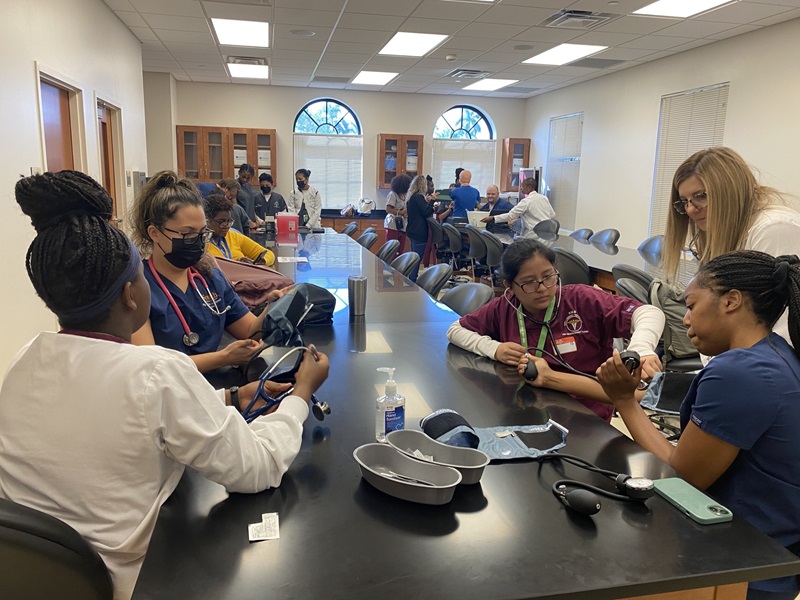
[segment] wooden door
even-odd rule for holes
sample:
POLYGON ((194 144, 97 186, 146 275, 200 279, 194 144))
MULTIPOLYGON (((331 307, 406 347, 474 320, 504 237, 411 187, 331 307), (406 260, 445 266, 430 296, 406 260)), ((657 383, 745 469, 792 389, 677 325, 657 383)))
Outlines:
POLYGON ((46 170, 54 172, 66 169, 74 169, 74 161, 70 107, 69 91, 42 80, 40 83, 41 91, 42 114, 45 138, 46 170))
POLYGON ((117 215, 116 186, 114 162, 113 141, 113 131, 111 114, 109 109, 102 104, 98 103, 97 108, 98 127, 99 137, 99 151, 101 162, 101 183, 112 199, 113 204, 112 215, 112 219, 116 219, 117 215))

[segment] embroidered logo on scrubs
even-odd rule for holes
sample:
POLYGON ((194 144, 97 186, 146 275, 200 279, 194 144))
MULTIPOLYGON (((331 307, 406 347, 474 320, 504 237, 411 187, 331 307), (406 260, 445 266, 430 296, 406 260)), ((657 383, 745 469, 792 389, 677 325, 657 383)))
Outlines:
POLYGON ((566 330, 572 333, 581 333, 583 330, 583 322, 581 317, 575 311, 571 311, 567 316, 564 322, 564 326, 566 330))

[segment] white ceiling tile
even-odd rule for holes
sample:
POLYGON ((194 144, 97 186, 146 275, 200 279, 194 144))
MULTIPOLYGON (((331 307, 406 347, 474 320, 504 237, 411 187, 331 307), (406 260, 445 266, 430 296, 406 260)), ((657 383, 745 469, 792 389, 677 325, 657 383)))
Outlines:
POLYGON ((597 72, 599 69, 595 69, 565 65, 552 70, 548 75, 557 76, 566 76, 564 77, 574 78, 597 72))
POLYGON ((340 52, 357 53, 361 54, 366 53, 376 53, 380 48, 380 46, 376 44, 370 44, 351 42, 331 42, 328 46, 328 52, 340 52))
POLYGON ((672 49, 681 52, 692 49, 715 42, 715 40, 707 39, 697 39, 677 47, 672 49))
POLYGON ((275 39, 273 46, 275 50, 294 51, 313 51, 317 53, 321 53, 325 46, 325 39, 294 38, 289 39, 275 39))
POLYGON ((302 26, 302 28, 313 30, 315 26, 332 27, 336 22, 339 16, 339 12, 317 10, 313 11, 298 9, 276 8, 274 12, 274 17, 275 27, 278 28, 282 25, 302 26))
POLYGON ((652 61, 657 60, 671 56, 677 54, 677 51, 671 49, 658 52, 648 56, 648 61, 652 61))
POLYGON ((172 73, 174 74, 178 72, 183 72, 178 69, 176 69, 165 67, 156 67, 158 66, 150 67, 146 67, 145 68, 143 64, 143 71, 148 72, 153 72, 172 73))
POLYGON ((147 51, 160 52, 167 51, 163 44, 159 41, 160 42, 152 41, 144 41, 141 45, 142 51, 147 51))
POLYGON ((347 3, 347 11, 355 13, 370 13, 399 16, 410 16, 418 4, 420 0, 349 0, 347 3))
POLYGON ((103 0, 105 4, 115 11, 135 11, 134 6, 127 0, 103 0))
POLYGON ((406 20, 399 29, 399 31, 407 32, 450 35, 454 34, 461 31, 465 27, 466 23, 461 21, 436 19, 422 19, 413 17, 406 20))
POLYGON ((707 37, 711 39, 718 40, 724 39, 738 35, 761 29, 761 27, 753 25, 740 25, 740 26, 729 29, 719 33, 708 36, 707 37))
POLYGON ((265 1, 271 4, 277 8, 292 8, 314 10, 339 11, 349 0, 271 0, 271 2, 268 0, 235 0, 238 1, 265 1))
POLYGON ((378 15, 373 15, 362 13, 345 13, 339 22, 339 27, 346 29, 387 31, 392 32, 397 32, 405 19, 401 17, 378 15))
POLYGON ((414 11, 411 16, 420 19, 435 19, 450 20, 464 22, 470 22, 491 8, 491 4, 475 3, 447 2, 440 0, 424 0, 414 11))
POLYGON ((664 50, 682 45, 683 44, 692 41, 692 38, 655 35, 643 36, 622 45, 623 48, 635 48, 657 50, 664 50))
POLYGON ((753 24, 761 26, 768 26, 782 22, 792 19, 800 17, 800 8, 794 10, 767 18, 758 20, 753 24))
POLYGON ((754 4, 743 2, 737 2, 697 16, 692 20, 723 22, 740 24, 744 24, 784 13, 791 9, 789 6, 784 6, 769 4, 754 4))
POLYGON ((158 41, 159 38, 156 35, 149 27, 128 27, 138 39, 143 42, 146 41, 158 41))
POLYGON ((539 8, 562 9, 568 7, 572 2, 568 0, 503 0, 503 3, 507 5, 528 6, 532 5, 539 8))
POLYGON ((277 61, 288 60, 293 60, 297 61, 302 60, 311 62, 313 65, 320 57, 321 53, 313 50, 295 51, 279 49, 276 48, 272 50, 271 57, 277 61))
POLYGON ((327 82, 321 83, 312 82, 308 83, 308 87, 313 88, 338 89, 344 89, 349 85, 346 83, 341 83, 343 84, 327 82))
POLYGON ((368 70, 395 70, 401 72, 412 67, 420 62, 416 57, 401 57, 376 55, 370 59, 365 68, 368 70))
POLYGON ((651 49, 621 48, 611 48, 591 56, 591 58, 614 60, 626 60, 624 61, 635 60, 647 56, 655 52, 655 50, 651 49))
POLYGON ((374 53, 361 54, 327 52, 324 54, 324 60, 342 63, 354 64, 358 64, 362 65, 370 59, 371 59, 374 53))
POLYGON ((196 75, 188 74, 193 82, 218 83, 229 83, 230 81, 229 76, 200 75, 196 75))
POLYGON ((320 66, 315 73, 315 77, 323 76, 326 77, 334 77, 353 78, 358 73, 358 69, 342 68, 324 68, 320 66))
POLYGON ((216 2, 207 2, 205 0, 202 4, 205 10, 206 15, 210 18, 214 18, 270 22, 272 15, 272 9, 267 5, 251 5, 216 2))
POLYGON ((164 15, 168 15, 192 17, 200 17, 204 16, 200 2, 196 0, 129 0, 138 12, 143 13, 150 13, 164 15))
POLYGON ((149 68, 153 67, 170 68, 179 68, 178 63, 174 60, 147 59, 143 59, 142 63, 144 68, 145 67, 149 68))
POLYGON ((361 70, 363 65, 357 65, 349 63, 340 63, 322 60, 320 63, 317 70, 317 74, 331 75, 332 72, 336 72, 338 76, 342 76, 353 77, 361 70))
MULTIPOLYGON (((542 27, 531 27, 512 38, 521 42, 546 43, 558 44, 567 42, 583 34, 585 32, 569 29, 562 29, 542 27)), ((504 40, 512 36, 504 36, 504 40)))
POLYGON ((200 76, 223 77, 227 78, 228 76, 226 68, 221 65, 218 69, 202 69, 198 70, 188 69, 184 68, 184 72, 188 75, 194 79, 196 76, 200 76))
POLYGON ((687 20, 658 31, 660 35, 698 38, 701 37, 706 37, 735 27, 737 25, 730 23, 721 23, 706 21, 687 20))
POLYGON ((619 33, 627 33, 645 35, 650 34, 670 26, 680 20, 649 17, 630 16, 626 16, 615 20, 605 25, 597 27, 595 31, 605 31, 619 33))
POLYGON ((506 76, 514 76, 511 78, 516 78, 525 79, 548 72, 553 70, 554 66, 546 65, 519 64, 510 67, 501 72, 506 76))
POLYGON ((196 55, 220 55, 220 49, 215 45, 195 44, 191 44, 176 42, 167 42, 164 45, 169 51, 175 55, 181 54, 189 56, 196 55))
POLYGON ((476 51, 486 51, 497 47, 501 41, 497 39, 488 37, 482 38, 478 38, 471 36, 456 34, 444 42, 438 49, 449 50, 454 50, 457 54, 459 50, 476 51))
POLYGON ((180 31, 186 31, 205 32, 210 31, 209 22, 204 18, 197 18, 176 16, 148 13, 143 16, 148 25, 154 29, 164 29, 180 31))
POLYGON ((586 33, 570 40, 570 43, 581 44, 613 46, 618 46, 630 41, 634 40, 639 37, 639 34, 627 34, 608 32, 602 32, 598 31, 586 33))
POLYGON ((750 4, 768 4, 788 6, 793 8, 798 6, 797 0, 742 0, 750 4))
POLYGON ((240 47, 230 46, 219 46, 218 51, 222 54, 228 56, 244 56, 264 58, 270 58, 273 52, 271 49, 263 48, 240 47))
POLYGON ((393 80, 393 84, 404 85, 409 85, 420 84, 420 85, 432 83, 438 79, 438 77, 434 76, 416 74, 412 71, 402 74, 393 80))
POLYGON ((159 39, 163 42, 179 42, 195 44, 214 44, 214 39, 209 30, 205 32, 185 31, 179 31, 164 29, 155 29, 154 32, 159 39))
POLYGON ((115 14, 129 27, 147 27, 147 24, 144 20, 139 13, 135 12, 125 11, 116 11, 115 14))
POLYGON ((194 61, 181 61, 182 68, 187 72, 192 71, 199 71, 223 69, 226 67, 221 57, 220 58, 200 62, 194 61))
POLYGON ((366 30, 350 29, 343 27, 340 22, 340 27, 337 27, 333 35, 332 41, 351 42, 367 43, 372 44, 377 44, 381 47, 390 40, 394 33, 390 30, 366 30))
POLYGON ((545 74, 530 79, 525 81, 540 83, 555 84, 565 82, 570 80, 574 78, 573 76, 563 75, 557 75, 545 74))
POLYGON ((538 25, 553 15, 554 10, 546 8, 534 8, 501 4, 497 4, 476 19, 480 23, 509 24, 517 24, 533 26, 538 25))
POLYGON ((528 29, 525 25, 509 24, 504 25, 496 24, 471 23, 462 29, 459 33, 463 36, 487 37, 497 39, 504 40, 522 33, 528 29))
POLYGON ((629 14, 652 3, 655 0, 620 0, 617 5, 611 6, 608 4, 608 0, 579 0, 573 3, 567 3, 570 10, 581 10, 614 14, 619 15, 629 14))
POLYGON ((142 50, 141 54, 143 59, 172 60, 174 59, 170 53, 165 51, 142 50))
POLYGON ((299 87, 304 88, 308 86, 306 82, 301 82, 286 80, 279 80, 271 78, 272 84, 275 85, 280 85, 290 87, 299 87))

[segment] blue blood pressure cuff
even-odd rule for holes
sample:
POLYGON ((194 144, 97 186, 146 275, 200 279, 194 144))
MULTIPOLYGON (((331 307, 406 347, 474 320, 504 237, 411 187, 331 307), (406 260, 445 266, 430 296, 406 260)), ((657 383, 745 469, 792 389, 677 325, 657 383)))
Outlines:
POLYGON ((543 454, 565 447, 568 430, 551 419, 542 425, 503 426, 484 428, 474 428, 459 414, 451 409, 440 409, 424 417, 420 423, 422 430, 431 438, 448 445, 474 448, 483 451, 493 460, 507 460, 525 458, 536 458, 543 454))

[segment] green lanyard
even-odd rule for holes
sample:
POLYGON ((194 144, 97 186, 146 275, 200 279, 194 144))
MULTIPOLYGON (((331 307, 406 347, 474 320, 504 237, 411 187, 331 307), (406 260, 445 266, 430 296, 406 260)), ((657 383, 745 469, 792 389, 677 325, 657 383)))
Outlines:
MULTIPOLYGON (((517 316, 521 345, 527 350, 528 347, 527 336, 525 321, 521 305, 517 309, 517 316)), ((541 329, 540 335, 535 355, 537 357, 541 357, 547 334, 547 329, 548 325, 543 325, 541 329)), ((549 324, 554 310, 555 302, 555 295, 551 300, 551 301, 546 311, 544 319, 544 323, 549 324)))

